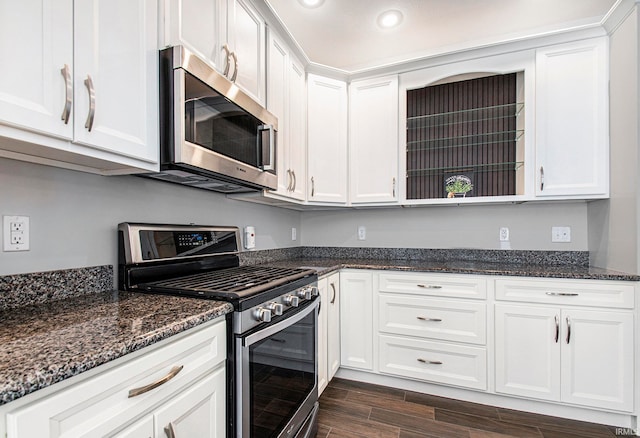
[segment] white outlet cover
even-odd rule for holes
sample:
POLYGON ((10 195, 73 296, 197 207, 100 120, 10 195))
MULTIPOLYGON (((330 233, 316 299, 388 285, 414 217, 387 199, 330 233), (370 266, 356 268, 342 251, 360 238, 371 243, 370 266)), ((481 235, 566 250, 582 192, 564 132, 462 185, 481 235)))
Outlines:
POLYGON ((571 227, 554 226, 552 229, 552 242, 557 243, 566 243, 571 242, 571 227))
POLYGON ((358 233, 358 240, 366 240, 366 227, 364 226, 359 226, 357 231, 358 233))
POLYGON ((30 229, 29 224, 29 216, 3 216, 3 249, 5 252, 22 251, 28 251, 30 248, 30 242, 29 233, 30 229), (19 239, 22 243, 11 243, 19 239))

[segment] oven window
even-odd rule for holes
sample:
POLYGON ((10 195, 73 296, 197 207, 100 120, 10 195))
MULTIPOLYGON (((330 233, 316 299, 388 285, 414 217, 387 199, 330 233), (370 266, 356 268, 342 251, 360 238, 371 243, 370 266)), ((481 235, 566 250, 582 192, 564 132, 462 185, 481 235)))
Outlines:
POLYGON ((251 391, 251 417, 252 438, 274 437, 278 435, 313 389, 315 385, 316 353, 314 323, 314 314, 312 313, 295 324, 249 347, 251 391))
POLYGON ((185 140, 205 148, 255 167, 259 167, 261 159, 258 149, 258 137, 260 132, 258 128, 262 125, 260 121, 190 74, 185 72, 185 140))

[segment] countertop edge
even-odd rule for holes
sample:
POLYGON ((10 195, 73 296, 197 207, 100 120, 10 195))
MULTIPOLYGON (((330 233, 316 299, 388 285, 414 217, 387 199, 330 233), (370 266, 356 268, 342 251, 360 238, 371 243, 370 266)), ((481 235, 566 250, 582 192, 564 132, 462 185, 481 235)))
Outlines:
MULTIPOLYGON (((35 367, 27 372, 17 373, 1 376, 7 378, 0 388, 0 406, 4 405, 20 398, 82 374, 89 371, 170 338, 176 335, 225 315, 233 311, 233 306, 229 303, 217 301, 210 301, 211 308, 204 311, 199 311, 187 317, 155 329, 112 344, 106 342, 94 351, 89 351, 73 363, 69 364, 54 363, 44 367, 35 367)), ((65 300, 60 300, 62 305, 65 300)))

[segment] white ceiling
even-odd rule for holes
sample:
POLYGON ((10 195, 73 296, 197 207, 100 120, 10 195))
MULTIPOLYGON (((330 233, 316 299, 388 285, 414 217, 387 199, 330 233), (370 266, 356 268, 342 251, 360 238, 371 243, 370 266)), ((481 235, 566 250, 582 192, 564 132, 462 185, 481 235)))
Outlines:
POLYGON ((325 0, 323 5, 314 9, 303 8, 297 0, 266 0, 281 20, 312 62, 352 72, 359 70, 407 60, 467 47, 499 42, 506 39, 523 37, 575 27, 592 25, 600 22, 614 4, 616 0, 325 0), (404 19, 400 26, 394 29, 382 30, 376 24, 377 15, 388 9, 397 9, 403 13, 404 19))

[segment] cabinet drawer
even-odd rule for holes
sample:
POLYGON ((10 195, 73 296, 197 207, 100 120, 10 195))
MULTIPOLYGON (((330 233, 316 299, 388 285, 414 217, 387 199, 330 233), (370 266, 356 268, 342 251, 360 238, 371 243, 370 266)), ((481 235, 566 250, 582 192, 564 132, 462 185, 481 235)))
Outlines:
POLYGON ((420 273, 381 273, 379 276, 379 290, 383 292, 391 292, 422 295, 429 296, 439 296, 483 299, 486 298, 486 279, 472 276, 460 276, 420 273))
POLYGON ((634 307, 635 291, 633 283, 625 284, 615 282, 599 281, 544 279, 496 279, 496 299, 501 300, 550 304, 573 305, 632 309, 634 307))
POLYGON ((175 340, 167 339, 160 348, 148 347, 151 351, 136 357, 49 395, 7 413, 8 438, 60 436, 58 437, 83 437, 102 436, 129 426, 142 415, 224 363, 226 356, 226 326, 223 318, 219 323, 200 329, 194 329, 188 336, 180 336, 175 340), (175 366, 183 367, 175 376, 155 388, 134 397, 129 397, 130 390, 146 386, 165 378, 175 366))
POLYGON ((455 385, 474 389, 487 390, 486 349, 479 347, 463 346, 444 343, 410 339, 392 336, 380 335, 379 342, 380 361, 379 366, 380 372, 427 381, 455 385))
POLYGON ((399 295, 379 294, 379 330, 383 332, 449 341, 465 342, 482 345, 486 344, 486 304, 479 302, 471 302, 448 300, 426 297, 398 296, 399 295))

